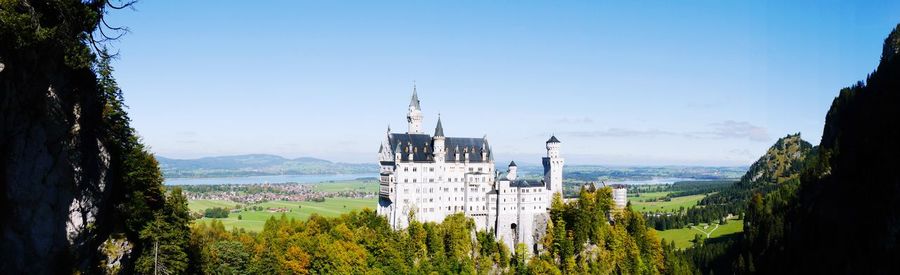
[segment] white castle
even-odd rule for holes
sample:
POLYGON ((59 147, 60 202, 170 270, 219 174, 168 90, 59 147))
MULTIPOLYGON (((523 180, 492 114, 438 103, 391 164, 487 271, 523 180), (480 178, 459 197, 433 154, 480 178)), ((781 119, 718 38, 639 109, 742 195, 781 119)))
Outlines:
POLYGON ((560 141, 553 135, 546 143, 547 156, 542 159, 544 171, 543 179, 535 180, 518 179, 516 162, 510 163, 505 174, 495 171, 493 152, 486 137, 476 138, 446 137, 439 116, 433 136, 422 132, 422 113, 415 86, 407 115, 409 127, 407 133, 391 133, 389 127, 379 150, 380 178, 380 192, 377 213, 386 218, 394 229, 401 229, 408 226, 410 214, 417 220, 423 222, 441 222, 449 214, 462 213, 474 220, 477 229, 492 232, 511 249, 521 242, 532 252, 538 249, 537 245, 544 234, 549 214, 549 209, 553 194, 562 192, 562 169, 565 161, 560 155, 560 141))

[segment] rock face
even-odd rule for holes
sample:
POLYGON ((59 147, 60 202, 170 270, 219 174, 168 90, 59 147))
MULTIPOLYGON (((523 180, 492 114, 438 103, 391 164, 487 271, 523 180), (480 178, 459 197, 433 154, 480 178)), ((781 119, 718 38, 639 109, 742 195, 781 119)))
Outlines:
POLYGON ((4 273, 19 274, 70 273, 75 269, 83 269, 95 258, 100 236, 109 231, 103 220, 109 206, 105 200, 109 195, 107 191, 109 156, 98 135, 104 106, 94 73, 90 68, 67 65, 65 50, 49 41, 15 47, 0 41, 0 60, 6 66, 0 73, 0 210, 0 251, 2 258, 0 269, 4 273))

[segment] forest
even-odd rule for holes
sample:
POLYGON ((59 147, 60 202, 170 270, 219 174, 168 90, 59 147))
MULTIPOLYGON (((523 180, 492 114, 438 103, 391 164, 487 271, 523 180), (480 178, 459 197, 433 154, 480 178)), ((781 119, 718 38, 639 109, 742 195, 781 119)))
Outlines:
POLYGON ((673 245, 661 243, 654 230, 645 225, 642 215, 627 209, 617 210, 612 207, 611 188, 593 190, 583 187, 576 202, 564 203, 557 195, 551 209, 551 222, 539 245, 540 249, 538 253, 519 244, 512 251, 504 244, 495 240, 493 232, 475 231, 473 221, 460 214, 448 216, 442 223, 421 223, 412 218, 409 228, 393 231, 384 219, 368 209, 334 218, 326 218, 315 215, 305 221, 274 217, 267 221, 262 232, 253 233, 240 230, 226 231, 221 222, 197 223, 192 228, 190 247, 191 272, 204 273, 376 273, 399 274, 445 273, 484 274, 570 274, 577 273, 684 274, 694 272, 693 265, 674 251, 673 245))

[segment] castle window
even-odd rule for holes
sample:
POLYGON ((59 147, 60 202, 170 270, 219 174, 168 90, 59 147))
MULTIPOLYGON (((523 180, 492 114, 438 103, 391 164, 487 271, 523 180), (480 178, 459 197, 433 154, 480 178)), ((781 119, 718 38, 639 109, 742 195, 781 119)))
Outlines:
POLYGON ((404 171, 408 171, 408 168, 410 167, 404 167, 404 171))
POLYGON ((418 171, 417 170, 416 166, 415 168, 414 166, 412 170, 414 171, 412 172, 414 172, 418 171))

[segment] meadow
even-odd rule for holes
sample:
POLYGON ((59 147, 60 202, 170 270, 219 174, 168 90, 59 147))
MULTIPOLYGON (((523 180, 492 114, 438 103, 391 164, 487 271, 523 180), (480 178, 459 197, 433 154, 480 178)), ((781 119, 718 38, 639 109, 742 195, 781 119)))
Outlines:
MULTIPOLYGON (((230 213, 229 218, 218 219, 225 225, 226 229, 239 228, 257 232, 261 231, 266 221, 271 217, 279 218, 283 214, 288 218, 303 220, 307 219, 314 213, 322 216, 333 217, 355 210, 360 210, 364 208, 374 209, 377 202, 376 198, 326 198, 325 202, 299 201, 273 201, 255 204, 246 205, 242 205, 245 209, 237 213, 230 213), (266 208, 285 208, 287 212, 269 212, 266 208), (260 211, 247 210, 246 207, 252 207, 259 206, 264 209, 260 211)), ((234 208, 237 204, 231 201, 211 200, 193 200, 189 202, 189 207, 192 212, 201 212, 206 208, 221 207, 234 208)), ((206 222, 213 219, 207 218, 202 218, 194 222, 206 222)))
POLYGON ((692 241, 698 233, 702 238, 707 239, 706 234, 702 233, 701 230, 710 233, 708 238, 712 239, 726 235, 743 232, 743 220, 728 220, 726 224, 722 225, 715 229, 715 224, 701 224, 697 226, 661 231, 656 232, 663 241, 668 242, 674 241, 677 248, 682 249, 688 248, 694 245, 692 241))
POLYGON ((651 193, 642 193, 640 197, 628 197, 634 210, 642 212, 669 211, 677 210, 682 207, 687 208, 697 205, 698 202, 706 196, 702 194, 678 197, 674 197, 669 201, 645 201, 650 199, 663 197, 669 192, 655 192, 651 193))
POLYGON ((376 180, 347 180, 345 181, 326 181, 312 185, 314 190, 320 192, 330 192, 353 191, 375 193, 379 191, 379 182, 376 180))

